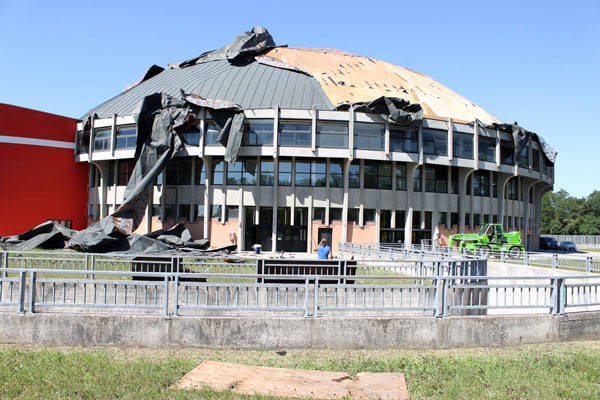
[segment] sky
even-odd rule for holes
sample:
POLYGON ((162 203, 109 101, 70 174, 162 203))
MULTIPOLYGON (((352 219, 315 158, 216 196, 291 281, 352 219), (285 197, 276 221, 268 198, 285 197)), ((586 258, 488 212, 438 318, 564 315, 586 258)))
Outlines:
POLYGON ((163 66, 170 62, 179 62, 220 47, 237 35, 255 25, 265 25, 279 46, 334 48, 386 61, 427 74, 505 122, 517 121, 520 125, 543 136, 558 152, 555 173, 555 190, 563 189, 580 198, 600 188, 600 1, 451 1, 293 1, 159 1, 54 1, 0 0, 0 102, 78 118, 90 109, 121 92, 127 85, 139 79, 152 64, 163 66))

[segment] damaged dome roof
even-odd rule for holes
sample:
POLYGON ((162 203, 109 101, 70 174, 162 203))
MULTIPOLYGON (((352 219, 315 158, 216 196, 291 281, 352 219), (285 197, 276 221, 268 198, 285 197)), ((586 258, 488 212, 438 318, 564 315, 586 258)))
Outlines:
POLYGON ((179 64, 171 64, 165 69, 153 65, 141 80, 131 85, 122 93, 89 111, 86 115, 95 114, 101 118, 116 114, 128 116, 145 96, 159 92, 178 97, 182 90, 209 99, 230 101, 245 109, 271 108, 277 105, 282 108, 332 110, 340 103, 369 101, 382 96, 401 98, 411 103, 421 103, 426 118, 444 119, 452 118, 458 121, 470 122, 477 119, 487 124, 500 123, 498 119, 473 103, 426 75, 382 61, 331 49, 290 48, 276 45, 272 37, 264 27, 256 27, 239 35, 230 43, 217 50, 208 52, 179 64))

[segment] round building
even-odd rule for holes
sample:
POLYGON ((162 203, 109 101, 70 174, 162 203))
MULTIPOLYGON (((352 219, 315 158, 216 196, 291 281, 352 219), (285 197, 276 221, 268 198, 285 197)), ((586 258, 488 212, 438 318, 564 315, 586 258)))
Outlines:
POLYGON ((220 129, 213 108, 201 108, 198 118, 179 135, 186 146, 176 153, 155 180, 139 232, 145 233, 184 222, 195 239, 206 237, 214 247, 237 241, 240 250, 250 250, 254 244, 261 244, 264 251, 314 252, 320 238, 328 238, 335 254, 338 242, 378 243, 446 243, 448 234, 477 231, 484 223, 502 223, 505 231, 520 230, 528 250, 537 248, 542 194, 552 189, 555 152, 539 136, 514 125, 512 130, 486 111, 426 75, 390 63, 337 50, 277 47, 265 29, 258 27, 239 36, 223 48, 165 68, 152 66, 143 78, 113 98, 89 111, 77 127, 76 161, 91 163, 88 215, 90 222, 113 213, 121 204, 135 164, 137 138, 136 109, 145 97, 159 92, 175 97, 187 92, 212 102, 234 103, 244 115, 243 134, 235 162, 225 162, 227 148, 219 142, 220 129), (378 98, 399 99, 421 108, 418 118, 398 120, 363 106, 378 98), (85 133, 85 118, 90 121, 89 133, 85 133))

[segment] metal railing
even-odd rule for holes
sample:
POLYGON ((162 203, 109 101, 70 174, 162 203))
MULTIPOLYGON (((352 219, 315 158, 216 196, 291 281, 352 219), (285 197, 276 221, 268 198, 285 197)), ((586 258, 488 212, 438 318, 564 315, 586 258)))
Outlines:
POLYGON ((343 254, 352 254, 379 259, 397 260, 406 259, 431 259, 437 257, 449 260, 471 260, 484 258, 501 262, 514 263, 529 266, 537 266, 558 269, 568 269, 591 273, 600 273, 600 255, 596 256, 555 253, 519 251, 514 253, 508 250, 496 251, 488 250, 474 254, 464 249, 460 252, 458 248, 443 246, 434 247, 423 245, 404 246, 403 244, 370 244, 340 243, 337 250, 343 254))

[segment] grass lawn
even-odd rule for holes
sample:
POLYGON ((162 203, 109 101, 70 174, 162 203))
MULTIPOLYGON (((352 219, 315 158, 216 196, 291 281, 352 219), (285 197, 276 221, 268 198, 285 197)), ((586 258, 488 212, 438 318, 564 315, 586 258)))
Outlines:
POLYGON ((404 372, 411 398, 470 399, 490 398, 505 399, 557 399, 561 398, 580 399, 600 398, 600 341, 552 344, 526 345, 504 348, 414 351, 375 351, 289 350, 285 357, 270 351, 182 349, 90 348, 49 348, 0 345, 0 398, 10 399, 19 398, 100 398, 104 399, 121 398, 135 399, 142 398, 178 399, 197 398, 252 399, 260 397, 234 395, 229 393, 217 393, 207 389, 200 391, 173 391, 168 387, 201 361, 207 359, 265 366, 340 371, 355 373, 362 371, 383 372, 404 372))

